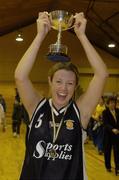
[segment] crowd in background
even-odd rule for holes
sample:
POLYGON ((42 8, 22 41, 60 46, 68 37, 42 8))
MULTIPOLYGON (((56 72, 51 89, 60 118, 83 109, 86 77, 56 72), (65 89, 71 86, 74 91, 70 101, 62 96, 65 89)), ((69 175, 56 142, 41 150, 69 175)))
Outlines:
MULTIPOLYGON (((28 128, 29 122, 29 117, 26 110, 21 101, 17 90, 15 87, 15 94, 13 106, 11 117, 12 123, 12 129, 13 137, 19 137, 20 135, 20 129, 22 121, 24 123, 25 123, 27 128, 28 128)), ((0 95, 0 130, 1 128, 4 133, 6 130, 6 123, 7 125, 6 121, 7 117, 6 119, 6 112, 7 106, 6 108, 6 103, 5 99, 1 93, 0 95)))
POLYGON ((111 96, 109 97, 101 97, 97 106, 94 113, 93 113, 91 118, 90 121, 87 132, 88 137, 91 139, 99 154, 100 155, 104 154, 105 166, 105 167, 109 173, 110 172, 112 171, 111 166, 111 153, 113 149, 114 159, 115 169, 115 173, 116 175, 119 174, 119 96, 111 96))

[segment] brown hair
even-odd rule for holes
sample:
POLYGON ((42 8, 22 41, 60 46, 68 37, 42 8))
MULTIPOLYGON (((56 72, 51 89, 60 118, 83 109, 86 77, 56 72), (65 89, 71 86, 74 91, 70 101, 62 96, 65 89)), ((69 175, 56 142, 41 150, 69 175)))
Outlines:
POLYGON ((116 104, 116 98, 112 96, 108 98, 107 102, 108 106, 110 102, 115 102, 116 104))
POLYGON ((75 65, 70 62, 67 62, 63 63, 59 62, 60 63, 57 63, 49 70, 48 75, 51 79, 51 82, 56 71, 63 69, 65 70, 74 72, 74 73, 76 77, 76 85, 78 85, 79 81, 79 73, 78 69, 75 65))

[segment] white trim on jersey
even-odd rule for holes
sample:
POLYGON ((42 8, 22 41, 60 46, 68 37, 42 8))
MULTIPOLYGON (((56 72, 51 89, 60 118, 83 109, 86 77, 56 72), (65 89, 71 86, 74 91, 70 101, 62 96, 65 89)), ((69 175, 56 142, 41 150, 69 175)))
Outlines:
POLYGON ((65 111, 67 107, 67 106, 60 109, 59 111, 55 109, 56 108, 52 106, 52 99, 49 99, 49 103, 51 108, 52 108, 55 115, 57 116, 62 113, 65 112, 65 111))
POLYGON ((49 103, 51 108, 52 108, 54 113, 55 113, 56 116, 60 115, 59 114, 56 110, 52 105, 52 99, 49 99, 49 103))
POLYGON ((73 102, 73 106, 74 108, 76 113, 79 120, 80 122, 80 117, 79 112, 75 104, 73 102))

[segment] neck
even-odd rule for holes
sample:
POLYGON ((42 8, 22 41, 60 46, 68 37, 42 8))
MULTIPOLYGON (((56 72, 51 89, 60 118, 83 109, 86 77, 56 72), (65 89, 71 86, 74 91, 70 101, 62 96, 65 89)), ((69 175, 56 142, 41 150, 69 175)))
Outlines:
POLYGON ((56 102, 52 100, 54 99, 51 99, 52 105, 58 110, 59 110, 68 106, 69 103, 63 104, 64 105, 60 105, 56 103, 54 103, 56 102))
POLYGON ((114 111, 116 109, 114 108, 109 108, 110 111, 114 111))

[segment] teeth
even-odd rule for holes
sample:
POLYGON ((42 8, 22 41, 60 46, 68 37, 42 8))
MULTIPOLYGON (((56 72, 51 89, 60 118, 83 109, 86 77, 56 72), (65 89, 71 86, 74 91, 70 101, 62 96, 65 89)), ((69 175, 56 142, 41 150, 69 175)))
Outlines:
POLYGON ((61 96, 66 96, 66 94, 60 93, 58 94, 61 96))

